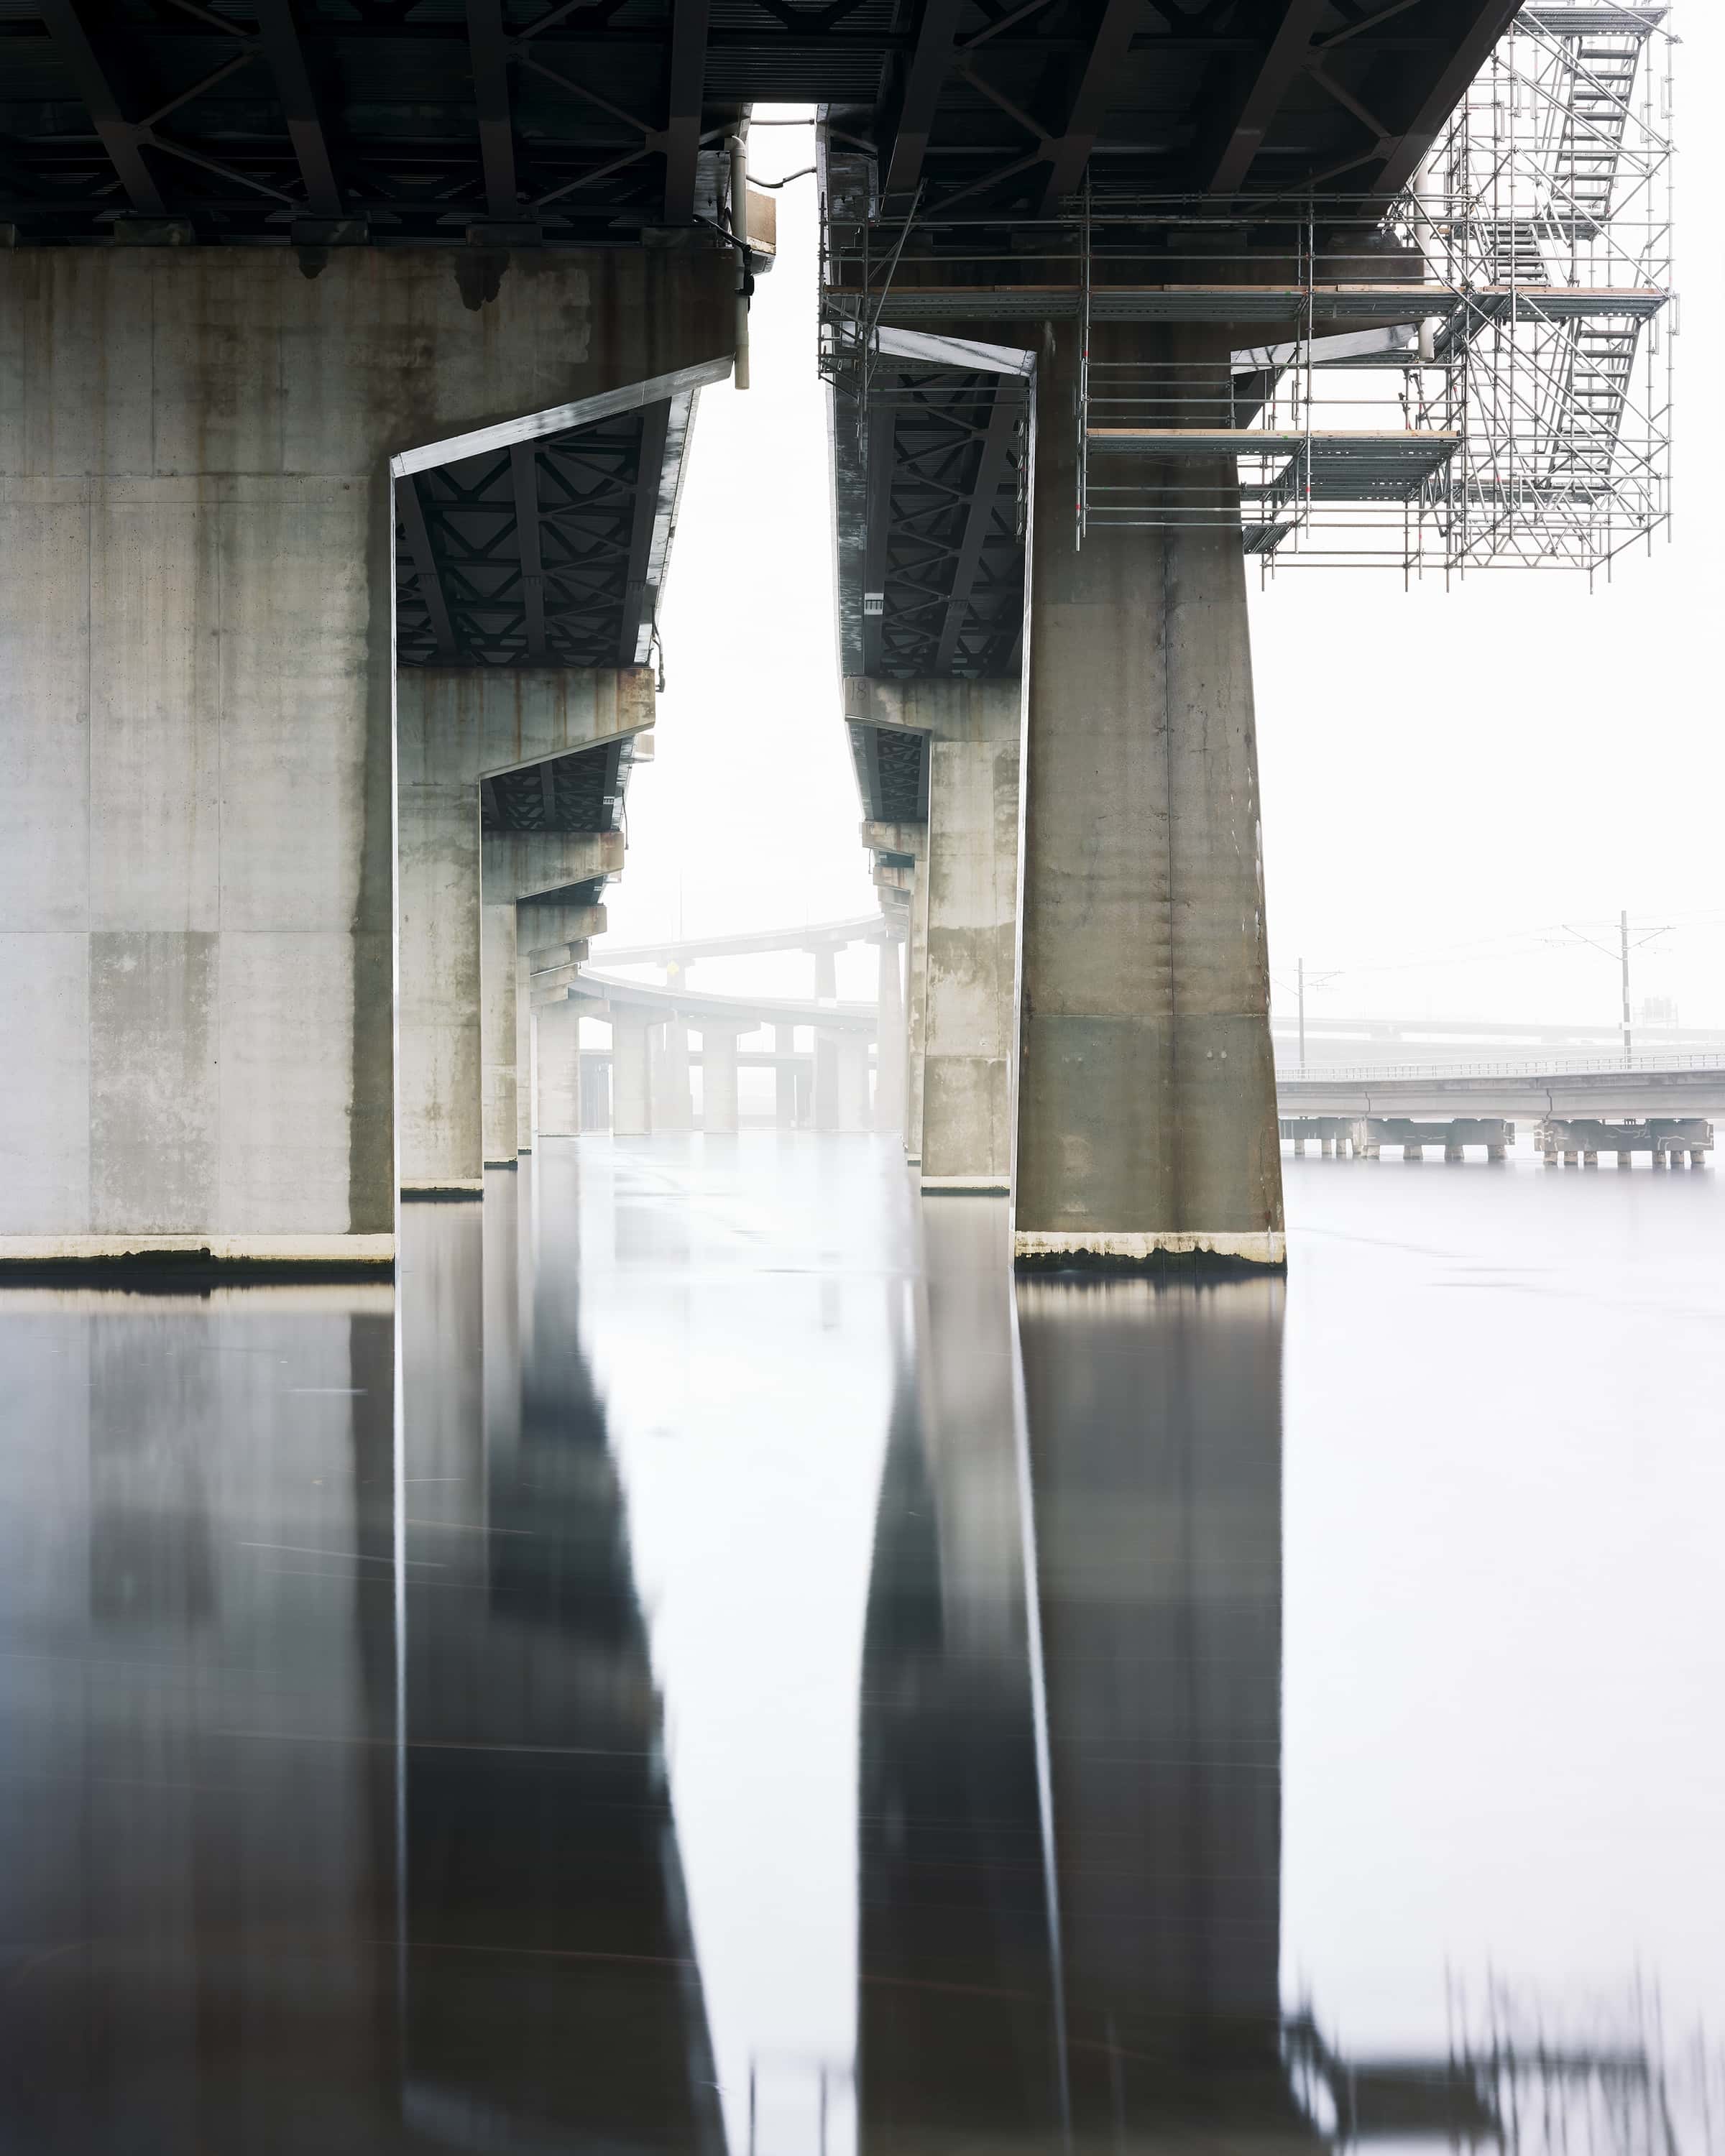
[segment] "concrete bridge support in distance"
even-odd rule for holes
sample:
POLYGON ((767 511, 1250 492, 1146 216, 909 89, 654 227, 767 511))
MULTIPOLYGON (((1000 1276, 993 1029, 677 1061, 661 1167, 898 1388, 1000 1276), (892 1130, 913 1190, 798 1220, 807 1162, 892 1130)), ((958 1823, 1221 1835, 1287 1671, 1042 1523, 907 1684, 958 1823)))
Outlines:
POLYGON ((652 1034, 657 1030, 646 1017, 625 1009, 613 1009, 610 1014, 612 1037, 612 1129, 616 1137, 639 1137, 650 1135, 655 1127, 654 1118, 652 1034))
MULTIPOLYGON (((797 1075, 794 1066, 782 1060, 774 1069, 774 1089, 775 1126, 781 1128, 793 1128, 798 1121, 797 1075)), ((780 1024, 773 1028, 774 1051, 782 1059, 789 1057, 795 1053, 795 1028, 780 1024)))
POLYGON ((581 1130, 579 1050, 581 1006, 566 998, 542 1004, 535 1014, 537 1114, 535 1138, 575 1137, 581 1130))
MULTIPOLYGON (((480 1119, 485 1168, 508 1168, 532 1147, 534 992, 536 972, 552 952, 567 964, 586 959, 591 937, 604 932, 605 907, 569 901, 562 896, 620 870, 624 854, 621 833, 485 833, 481 850, 480 1047, 483 1085, 480 1119)), ((421 1158, 404 1152, 403 1192, 409 1197, 423 1193, 421 1158)), ((451 1122, 465 1132, 467 1102, 458 1098, 451 1122)), ((467 983, 460 983, 454 1009, 464 1009, 467 983)))
POLYGON ((735 1135, 738 1128, 738 1043, 744 1027, 707 1020, 701 1025, 702 1130, 709 1135, 735 1135))
POLYGON ((650 1037, 651 1127, 655 1132, 685 1132, 692 1130, 694 1121, 688 1025, 680 1017, 673 1016, 653 1029, 650 1037))
POLYGON ((878 948, 876 1045, 873 1127, 878 1131, 903 1132, 907 1045, 906 1034, 901 940, 890 935, 878 948))
POLYGON ((863 840, 877 852, 915 860, 910 904, 912 960, 910 1007, 912 1065, 906 1126, 925 1193, 1004 1193, 1009 1186, 1012 1149, 1011 1086, 1021 693, 1017 680, 879 680, 854 676, 845 683, 846 721, 907 730, 926 737, 927 825, 865 824, 863 840))

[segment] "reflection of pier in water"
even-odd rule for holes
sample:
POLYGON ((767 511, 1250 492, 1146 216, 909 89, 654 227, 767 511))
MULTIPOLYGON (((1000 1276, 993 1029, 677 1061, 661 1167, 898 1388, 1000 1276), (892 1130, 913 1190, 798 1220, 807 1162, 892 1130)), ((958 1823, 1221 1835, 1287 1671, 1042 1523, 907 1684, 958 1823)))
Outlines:
POLYGON ((1280 2152, 1397 2143, 1615 2156, 1671 2156, 1712 2144, 1676 2131, 1656 2040, 1566 2045, 1512 2038, 1507 2014, 1449 2056, 1368 2058, 1331 2045, 1311 2011, 1285 2015, 1281 2000, 1281 1286, 1005 1283, 1003 1208, 928 1206, 914 1350, 902 1358, 880 1502, 864 1661, 860 1828, 859 2140, 863 2156, 937 2156, 975 2147, 1132 2156, 1133 2151, 1280 2152), (1024 1388, 1021 1414, 1012 1399, 1014 1294, 1024 1388))
POLYGON ((1548 2041, 1536 2030, 1522 2034, 1496 2000, 1486 2031, 1464 2040, 1446 2056, 1345 2057, 1329 2046, 1310 2011, 1290 2016, 1285 2025, 1285 2051, 1291 2079, 1307 2113, 1336 2148, 1389 2141, 1543 2153, 1585 2149, 1614 2156, 1679 2156, 1680 2142, 1666 2071, 1644 2035, 1620 2044, 1571 2045, 1548 2041))
MULTIPOLYGON (((515 1206, 487 1198, 483 1401, 476 1385, 478 1312, 448 1304, 439 1287, 471 1301, 477 1253, 452 1254, 443 1282, 433 1254, 416 1304, 424 1337, 413 1343, 407 1692, 405 2119, 439 2146, 530 2150, 656 2148, 721 2156, 726 2143, 661 1747, 661 1714, 632 1573, 626 1517, 603 1413, 577 1340, 578 1255, 572 1232, 545 1240, 518 1301, 515 1206)), ((478 1220, 465 1214, 445 1232, 470 1235, 478 1220)))

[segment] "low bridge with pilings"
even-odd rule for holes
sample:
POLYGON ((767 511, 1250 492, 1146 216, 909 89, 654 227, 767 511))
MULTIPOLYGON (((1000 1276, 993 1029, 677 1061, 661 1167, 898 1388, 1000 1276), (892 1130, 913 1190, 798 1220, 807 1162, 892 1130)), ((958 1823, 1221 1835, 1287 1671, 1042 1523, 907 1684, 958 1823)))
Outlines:
POLYGON ((1651 1115, 1725 1115, 1725 1056, 1633 1060, 1630 1065, 1533 1060, 1454 1070, 1441 1066, 1277 1075, 1277 1097, 1283 1114, 1435 1116, 1466 1114, 1542 1119, 1575 1116, 1644 1117, 1651 1115))
POLYGON ((1173 12, 1141 1, 794 0, 722 20, 701 0, 641 0, 624 20, 550 1, 231 0, 162 9, 34 0, 5 25, 0 124, 0 673, 15 855, 0 954, 32 1013, 0 1075, 0 1260, 105 1260, 192 1247, 223 1261, 387 1266, 401 1187, 470 1191, 527 1136, 533 956, 592 942, 624 856, 624 790, 655 741, 658 613, 701 389, 747 379, 748 295, 775 254, 770 198, 747 181, 751 100, 815 103, 844 695, 879 890, 909 940, 906 1139, 929 1190, 996 1187, 1016 1161, 1019 1258, 1145 1263, 1169 1250, 1274 1265, 1283 1250, 1244 563, 1288 558, 1327 502, 1443 533, 1474 564, 1492 532, 1648 531, 1660 520, 1657 463, 1616 457, 1637 405, 1624 385, 1666 295, 1658 235, 1639 254, 1609 232, 1616 161, 1647 157, 1637 83, 1661 8, 1500 0, 1283 0, 1173 12), (1373 358, 1425 368, 1434 410, 1532 340, 1573 413, 1553 480, 1499 497, 1473 422, 1289 437, 1276 401, 1373 358), (1560 110, 1602 38, 1625 63, 1583 195, 1526 229, 1474 198, 1469 85, 1532 54, 1560 110), (1116 401, 1156 384, 1129 427, 1086 400, 1109 369, 1116 401), (1147 813, 1182 834, 1168 855, 1141 843, 1147 813), (1165 514, 1171 491, 1209 505, 1195 526, 1165 514))
POLYGON ((1683 1162, 1699 1167, 1713 1145, 1711 1116, 1725 1113, 1725 1055, 1634 1059, 1615 1064, 1540 1061, 1455 1068, 1441 1065, 1279 1075, 1277 1088, 1281 1134, 1298 1155, 1313 1142, 1325 1153, 1376 1156, 1385 1145, 1417 1159, 1427 1147, 1440 1147, 1448 1159, 1460 1158, 1468 1146, 1483 1146, 1489 1158, 1501 1159, 1515 1137, 1515 1120, 1532 1121, 1535 1144, 1548 1164, 1594 1165, 1606 1153, 1626 1168, 1635 1154, 1646 1153, 1656 1168, 1683 1162))

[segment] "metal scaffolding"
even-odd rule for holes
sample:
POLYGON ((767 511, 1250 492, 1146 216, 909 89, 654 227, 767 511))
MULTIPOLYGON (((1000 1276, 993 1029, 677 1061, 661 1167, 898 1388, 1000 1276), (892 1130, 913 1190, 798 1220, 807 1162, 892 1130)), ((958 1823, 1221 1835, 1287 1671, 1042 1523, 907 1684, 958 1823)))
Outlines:
POLYGON ((865 441, 887 335, 922 326, 999 325, 1076 319, 1081 326, 1076 542, 1106 526, 1234 526, 1263 568, 1339 564, 1455 572, 1486 567, 1599 568, 1670 521, 1673 180, 1670 10, 1607 0, 1523 7, 1404 192, 1393 199, 1341 194, 1158 198, 1088 192, 1042 223, 911 213, 891 224, 880 217, 864 161, 828 157, 823 280, 823 366, 865 441))

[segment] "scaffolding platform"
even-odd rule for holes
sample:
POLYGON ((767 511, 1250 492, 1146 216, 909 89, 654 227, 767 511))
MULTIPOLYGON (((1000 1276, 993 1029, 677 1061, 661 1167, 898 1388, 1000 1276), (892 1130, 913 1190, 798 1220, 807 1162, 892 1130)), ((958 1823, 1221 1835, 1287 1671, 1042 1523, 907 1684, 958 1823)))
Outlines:
MULTIPOLYGON (((1646 321, 1665 305, 1668 295, 1656 288, 1583 287, 1559 284, 1094 284, 1087 292, 1089 321, 1255 325, 1307 322, 1328 329, 1387 328, 1470 313, 1481 320, 1497 320, 1523 310, 1552 323, 1610 316, 1646 321)), ((879 294, 840 286, 829 288, 828 300, 834 313, 893 328, 963 320, 998 321, 1078 320, 1086 311, 1086 294, 1077 274, 1068 281, 923 286, 897 283, 879 294)))
POLYGON ((1081 363, 1076 429, 1076 542, 1093 526, 1231 525, 1261 564, 1388 566, 1409 577, 1497 566, 1598 571, 1670 524, 1673 175, 1670 10, 1609 0, 1527 0, 1399 193, 1144 194, 1097 179, 1033 219, 944 209, 886 218, 864 160, 825 212, 823 275, 823 367, 862 430, 885 336, 922 326, 999 325, 998 344, 1034 344, 1035 322, 1076 322, 1081 363), (1101 326, 1134 323, 1231 328, 1233 352, 1205 356, 1205 337, 1095 336, 1101 326), (1156 473, 1152 459, 1187 460, 1186 473, 1156 473))

